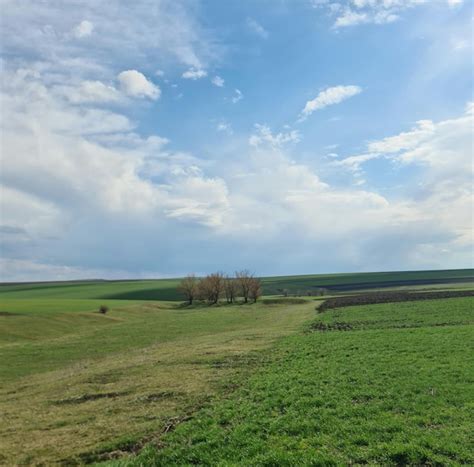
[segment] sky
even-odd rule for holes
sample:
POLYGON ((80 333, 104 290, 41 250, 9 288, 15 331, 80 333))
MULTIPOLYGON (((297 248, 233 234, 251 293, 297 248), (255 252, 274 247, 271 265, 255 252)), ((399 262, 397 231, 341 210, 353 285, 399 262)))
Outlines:
POLYGON ((470 0, 153 0, 122 1, 116 0, 1 0, 1 143, 0 189, 1 281, 48 280, 95 278, 155 278, 247 269, 259 275, 458 268, 473 267, 473 33, 474 7, 470 0))

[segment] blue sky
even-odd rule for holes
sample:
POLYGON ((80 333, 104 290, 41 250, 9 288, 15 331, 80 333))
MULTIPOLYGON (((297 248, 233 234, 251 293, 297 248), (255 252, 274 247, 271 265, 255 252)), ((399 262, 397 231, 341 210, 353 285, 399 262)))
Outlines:
POLYGON ((472 216, 472 57, 473 3, 465 0, 380 0, 138 1, 134 3, 84 0, 65 4, 61 1, 2 1, 2 150, 0 216, 1 280, 40 280, 90 278, 161 277, 247 268, 262 275, 358 271, 471 267, 473 255, 472 216))

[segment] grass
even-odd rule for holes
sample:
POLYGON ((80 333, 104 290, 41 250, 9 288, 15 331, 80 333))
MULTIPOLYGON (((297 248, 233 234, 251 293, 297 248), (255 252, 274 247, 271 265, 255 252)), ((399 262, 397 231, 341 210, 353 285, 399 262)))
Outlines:
MULTIPOLYGON (((290 276, 268 277, 262 279, 264 295, 281 295, 284 288, 291 294, 298 293, 304 295, 308 292, 313 292, 319 288, 334 288, 334 290, 349 290, 363 288, 393 287, 438 284, 468 283, 471 287, 474 280, 474 270, 470 269, 454 270, 383 272, 290 276)), ((113 281, 59 282, 45 283, 0 284, 0 297, 9 298, 27 298, 38 299, 43 298, 72 299, 127 300, 150 300, 177 301, 183 299, 177 291, 178 279, 161 279, 159 280, 113 281)))
POLYGON ((472 465, 474 461, 473 429, 474 373, 472 362, 474 350, 473 298, 454 298, 442 300, 352 307, 328 311, 319 315, 316 321, 325 325, 322 332, 314 322, 305 334, 293 335, 282 340, 269 351, 261 353, 259 370, 233 381, 240 386, 237 390, 204 407, 188 421, 161 438, 159 446, 151 443, 136 457, 114 462, 114 465, 222 465, 343 465, 356 464, 389 465, 472 465), (338 323, 348 323, 347 331, 339 331, 338 323))
POLYGON ((255 351, 270 345, 276 338, 301 330, 303 323, 315 314, 313 302, 307 302, 290 308, 286 305, 266 306, 262 304, 208 307, 180 308, 177 304, 161 302, 106 302, 112 310, 104 316, 96 312, 101 301, 94 300, 36 299, 2 299, 2 309, 10 314, 0 316, 0 378, 2 385, 0 392, 0 464, 49 464, 53 462, 73 463, 93 460, 110 451, 126 451, 140 444, 141 440, 165 430, 167 426, 194 410, 223 388, 221 384, 255 351))
MULTIPOLYGON (((337 464, 358 463, 398 464, 411 463, 453 464, 474 462, 469 441, 474 379, 470 361, 473 338, 473 299, 464 298, 343 308, 316 314, 314 298, 266 296, 256 305, 182 307, 176 300, 175 279, 156 281, 87 281, 83 283, 57 283, 0 285, 0 464, 68 464, 92 462, 134 454, 117 463, 135 465, 180 465, 190 463, 233 465, 337 464), (111 308, 105 316, 96 312, 103 303, 111 308), (153 301, 152 297, 168 297, 169 301, 153 301)), ((269 290, 282 284, 307 287, 324 276, 264 279, 269 290)), ((467 271, 439 272, 438 277, 465 277, 467 271)), ((324 277, 343 284, 348 275, 324 277)), ((436 288, 453 288, 453 283, 436 288)))

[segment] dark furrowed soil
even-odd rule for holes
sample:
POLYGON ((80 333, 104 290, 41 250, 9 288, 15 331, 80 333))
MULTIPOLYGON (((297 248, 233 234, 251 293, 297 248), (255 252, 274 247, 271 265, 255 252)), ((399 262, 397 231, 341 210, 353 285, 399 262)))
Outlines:
POLYGON ((442 278, 438 279, 434 278, 426 279, 408 279, 366 282, 352 283, 339 283, 341 284, 314 286, 317 287, 321 287, 336 292, 380 288, 407 286, 414 286, 457 283, 473 283, 473 278, 468 276, 463 278, 442 278))
POLYGON ((425 292, 416 292, 398 291, 396 292, 378 292, 355 295, 329 298, 320 305, 318 309, 321 313, 328 309, 343 307, 384 303, 438 299, 474 296, 474 291, 447 291, 425 292))

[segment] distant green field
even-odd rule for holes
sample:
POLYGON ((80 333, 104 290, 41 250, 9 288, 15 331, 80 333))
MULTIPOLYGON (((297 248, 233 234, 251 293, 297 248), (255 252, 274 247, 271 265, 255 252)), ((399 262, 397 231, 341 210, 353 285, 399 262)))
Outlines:
POLYGON ((304 294, 317 288, 326 288, 332 291, 342 291, 404 286, 417 286, 433 284, 447 284, 459 282, 474 283, 474 269, 457 270, 415 271, 360 273, 337 274, 323 275, 293 276, 270 277, 264 278, 264 290, 267 295, 275 295, 281 293, 281 290, 286 289, 291 293, 299 293, 304 294))
POLYGON ((97 281, 75 282, 29 283, 9 285, 11 284, 0 284, 0 297, 11 298, 55 298, 78 299, 129 300, 178 300, 181 298, 176 290, 179 283, 179 279, 161 279, 159 280, 127 281, 97 281))
MULTIPOLYGON (((474 269, 464 269, 460 270, 416 271, 394 272, 360 273, 269 277, 262 278, 264 295, 281 295, 285 289, 288 293, 304 295, 322 288, 337 291, 357 290, 361 289, 439 284, 465 283, 474 284, 474 269)), ((117 300, 160 300, 171 301, 183 299, 177 290, 179 279, 161 279, 159 280, 63 282, 47 283, 0 284, 0 298, 56 298, 79 299, 117 300)))
POLYGON ((470 298, 453 299, 364 306, 332 310, 320 315, 306 333, 285 338, 269 351, 261 354, 260 365, 250 378, 245 376, 238 380, 239 389, 206 406, 190 420, 179 425, 175 431, 162 437, 160 450, 152 443, 136 457, 111 463, 115 466, 246 465, 264 466, 321 465, 474 465, 474 369, 471 361, 474 350, 474 300, 470 298))

